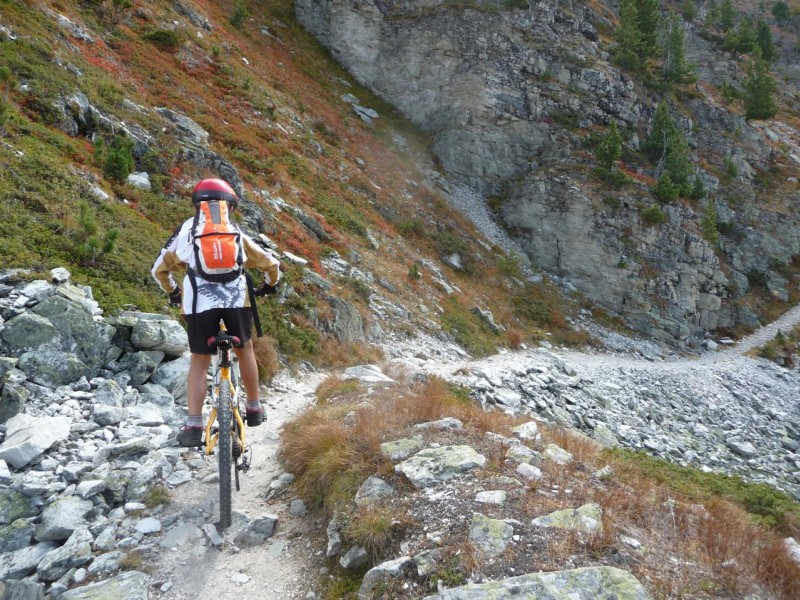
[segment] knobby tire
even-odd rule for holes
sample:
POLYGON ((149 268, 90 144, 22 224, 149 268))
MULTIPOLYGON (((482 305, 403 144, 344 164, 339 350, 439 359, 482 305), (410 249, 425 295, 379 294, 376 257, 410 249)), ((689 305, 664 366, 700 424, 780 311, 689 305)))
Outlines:
POLYGON ((219 392, 218 422, 219 428, 218 452, 219 472, 220 507, 220 525, 222 529, 230 527, 232 522, 232 484, 231 480, 232 466, 232 451, 231 422, 232 418, 230 381, 221 381, 219 392))

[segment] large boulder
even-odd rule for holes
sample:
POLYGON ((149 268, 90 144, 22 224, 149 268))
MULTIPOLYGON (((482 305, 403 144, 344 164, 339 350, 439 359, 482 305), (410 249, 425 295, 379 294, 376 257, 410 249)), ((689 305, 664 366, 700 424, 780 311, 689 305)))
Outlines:
MULTIPOLYGON (((19 519, 24 519, 35 516, 38 512, 32 501, 20 492, 10 489, 0 489, 0 525, 5 525, 16 522, 19 519)), ((1 535, 6 539, 13 532, 4 530, 1 535)), ((0 540, 0 546, 5 543, 0 540)))
POLYGON ((131 342, 138 350, 154 350, 161 351, 170 356, 179 356, 188 350, 188 336, 186 331, 180 323, 163 315, 144 313, 135 313, 136 317, 131 336, 131 342))
POLYGON ((53 346, 42 346, 38 350, 26 352, 20 356, 18 366, 32 382, 54 389, 77 381, 83 377, 93 377, 93 370, 74 354, 53 346))
POLYGON ((481 584, 472 584, 443 591, 438 594, 427 597, 423 600, 498 600, 504 598, 547 598, 551 600, 593 600, 614 598, 616 600, 650 600, 650 597, 636 578, 628 572, 617 568, 604 566, 582 568, 571 570, 529 574, 481 584))
POLYGON ((66 417, 57 416, 53 417, 35 417, 25 414, 18 414, 7 422, 6 440, 0 446, 0 459, 5 461, 16 469, 20 469, 41 455, 56 444, 68 438, 70 431, 71 420, 66 417))
POLYGON ((75 530, 88 527, 86 517, 92 510, 94 506, 92 502, 72 496, 68 496, 59 499, 46 507, 42 514, 40 522, 35 531, 35 538, 39 541, 58 541, 68 539, 75 530))
POLYGON ((69 590, 60 596, 60 600, 149 600, 150 596, 148 587, 149 576, 143 573, 135 571, 130 571, 106 580, 69 590))
POLYGON ((469 446, 463 445, 424 449, 409 459, 395 466, 395 471, 404 474, 414 486, 420 488, 432 486, 449 480, 456 476, 484 466, 486 462, 485 457, 469 446))
POLYGON ((190 354, 187 353, 173 360, 162 362, 150 378, 150 382, 161 386, 165 388, 170 392, 177 403, 186 405, 187 381, 187 376, 191 359, 190 354))
POLYGON ((20 579, 35 571, 39 563, 46 555, 57 547, 55 543, 49 542, 37 544, 12 552, 5 553, 0 556, 0 581, 5 581, 13 579, 20 579))
POLYGON ((0 333, 0 337, 4 351, 13 356, 18 357, 27 352, 36 349, 45 344, 60 340, 60 334, 54 325, 45 317, 30 312, 26 312, 8 320, 0 333))
POLYGON ((48 553, 37 566, 37 574, 42 581, 54 581, 62 576, 70 569, 82 566, 91 561, 93 557, 91 548, 92 536, 87 529, 78 529, 73 532, 64 545, 48 553))
POLYGON ((61 347, 64 351, 72 352, 95 373, 98 368, 104 365, 106 356, 111 342, 110 329, 94 321, 92 313, 86 306, 60 295, 55 295, 49 297, 38 304, 32 309, 33 313, 47 319, 54 326, 61 336, 61 347))

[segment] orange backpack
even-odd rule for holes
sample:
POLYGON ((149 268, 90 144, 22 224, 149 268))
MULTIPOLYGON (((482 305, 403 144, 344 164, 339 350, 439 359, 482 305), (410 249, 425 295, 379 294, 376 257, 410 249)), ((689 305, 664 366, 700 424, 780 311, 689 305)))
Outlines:
POLYGON ((227 283, 236 280, 243 272, 243 249, 241 232, 229 219, 228 203, 222 199, 197 202, 192 229, 192 237, 195 261, 194 267, 200 277, 210 282, 227 283))

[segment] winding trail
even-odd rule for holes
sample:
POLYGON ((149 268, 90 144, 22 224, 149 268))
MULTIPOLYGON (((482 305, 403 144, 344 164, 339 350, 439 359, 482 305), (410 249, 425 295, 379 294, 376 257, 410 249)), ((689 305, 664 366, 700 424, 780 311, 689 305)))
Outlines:
MULTIPOLYGON (((280 431, 286 424, 313 404, 315 388, 328 373, 311 373, 297 380, 285 374, 266 391, 268 402, 268 422, 265 428, 253 431, 253 468, 243 478, 242 491, 234 495, 234 509, 246 512, 251 519, 270 512, 279 518, 276 534, 260 547, 237 549, 233 544, 237 525, 223 534, 226 543, 219 549, 209 548, 200 540, 172 549, 160 549, 151 587, 153 597, 185 600, 206 597, 216 600, 237 600, 248 597, 270 600, 317 598, 323 550, 324 525, 308 517, 292 516, 289 512, 290 493, 271 499, 268 493, 270 483, 283 472, 278 456, 280 431)), ((463 359, 441 342, 425 336, 406 342, 401 354, 412 362, 422 349, 436 356, 414 366, 425 372, 449 378, 465 367, 478 365, 488 368, 513 368, 549 355, 570 365, 580 374, 599 379, 613 370, 618 377, 643 371, 662 372, 672 381, 689 381, 702 386, 706 380, 725 378, 743 368, 746 353, 770 340, 779 329, 787 331, 800 322, 800 306, 796 306, 774 322, 761 328, 732 347, 718 352, 709 352, 696 359, 650 360, 603 352, 591 353, 537 348, 519 352, 506 352, 478 360, 463 359), (440 352, 430 352, 435 346, 440 352)), ((179 521, 198 521, 198 508, 214 503, 218 492, 216 483, 201 483, 202 474, 214 472, 217 463, 212 460, 197 472, 193 481, 174 490, 172 503, 162 516, 175 515, 179 521)), ((393 355, 397 355, 398 345, 393 343, 393 355)))

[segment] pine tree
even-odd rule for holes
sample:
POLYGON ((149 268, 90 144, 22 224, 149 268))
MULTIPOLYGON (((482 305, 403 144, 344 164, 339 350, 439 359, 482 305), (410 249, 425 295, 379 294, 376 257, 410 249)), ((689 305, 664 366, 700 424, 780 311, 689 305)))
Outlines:
POLYGON ((773 96, 776 86, 775 82, 770 73, 767 63, 759 56, 755 56, 751 61, 748 68, 748 77, 745 83, 745 90, 744 101, 745 115, 747 119, 766 119, 774 117, 777 111, 773 96))
POLYGON ((735 40, 735 49, 741 53, 751 53, 756 47, 758 42, 756 29, 755 29, 751 20, 749 19, 743 19, 736 25, 735 40))
POLYGON ((719 234, 717 218, 717 211, 714 202, 709 200, 704 208, 701 226, 703 236, 712 246, 716 247, 719 242, 719 234))
POLYGON ((689 198, 696 200, 700 200, 707 195, 707 191, 704 184, 702 179, 699 174, 696 174, 692 188, 689 194, 689 198))
POLYGON ((709 0, 706 10, 706 15, 704 21, 704 27, 709 30, 712 27, 718 22, 719 18, 719 7, 716 2, 716 0, 709 0))
POLYGON ((613 171, 616 162, 621 158, 622 152, 622 137, 617 127, 616 123, 612 122, 611 126, 601 140, 597 148, 595 153, 602 167, 608 171, 613 171))
POLYGON ((735 10, 732 4, 732 0, 722 0, 719 10, 719 24, 722 30, 727 32, 729 30, 734 27, 735 17, 735 10))
POLYGON ((692 66, 687 62, 685 54, 685 41, 683 25, 680 16, 671 10, 664 22, 661 33, 662 77, 667 84, 678 83, 687 83, 694 80, 694 74, 692 66))
POLYGON ((769 63, 773 62, 776 58, 777 54, 770 27, 763 19, 758 21, 757 34, 757 44, 761 52, 761 55, 764 60, 769 63))
POLYGON ((697 6, 695 0, 683 0, 682 7, 682 13, 687 22, 693 21, 697 16, 697 6))
POLYGON ((656 55, 658 48, 658 35, 660 18, 659 9, 659 0, 635 0, 638 28, 641 34, 641 51, 645 60, 650 58, 656 55))
POLYGON ((655 198, 664 203, 668 203, 677 199, 679 195, 679 191, 676 186, 674 186, 668 174, 664 173, 659 178, 656 184, 651 191, 655 198))
POLYGON ((654 163, 658 163, 662 159, 667 142, 676 130, 676 126, 674 121, 670 114, 668 106, 666 102, 662 102, 657 108, 654 115, 652 125, 648 137, 642 145, 642 150, 647 157, 654 163))
POLYGON ((784 0, 780 0, 774 3, 772 7, 772 14, 775 19, 779 22, 787 21, 790 16, 789 8, 787 4, 784 0))
POLYGON ((635 72, 642 70, 647 60, 641 56, 642 37, 638 24, 638 15, 635 0, 622 0, 620 8, 620 22, 616 32, 617 44, 612 52, 614 62, 624 69, 635 72))
POLYGON ((692 186, 689 179, 694 170, 690 161, 690 151, 684 135, 680 131, 676 129, 668 139, 667 147, 664 154, 663 167, 664 173, 668 174, 672 183, 677 188, 679 195, 687 195, 691 192, 692 186))

